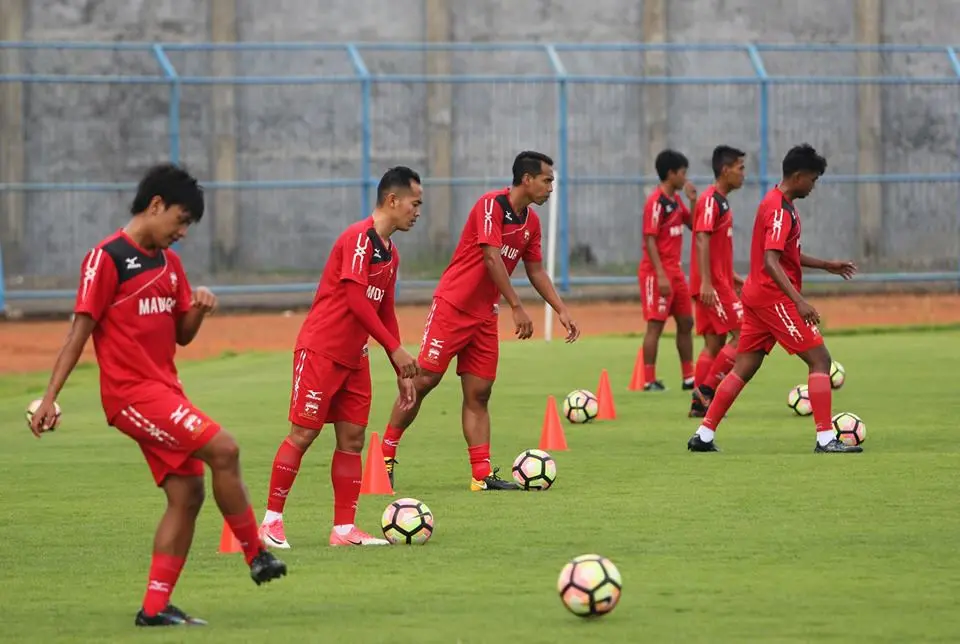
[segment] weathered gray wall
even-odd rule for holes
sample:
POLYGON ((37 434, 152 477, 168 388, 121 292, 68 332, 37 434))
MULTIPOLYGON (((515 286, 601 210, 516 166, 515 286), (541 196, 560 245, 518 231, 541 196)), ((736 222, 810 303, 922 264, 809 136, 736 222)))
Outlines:
MULTIPOLYGON (((749 172, 757 173, 759 91, 753 86, 652 86, 576 83, 569 87, 570 168, 576 176, 651 174, 652 103, 664 99, 668 110, 666 142, 687 152, 696 175, 707 174, 710 149, 723 140, 750 151, 749 172)), ((372 95, 373 174, 394 163, 406 163, 430 173, 491 178, 488 187, 497 187, 516 151, 526 147, 556 152, 556 88, 549 84, 452 84, 448 94, 451 156, 448 169, 432 168, 428 142, 433 132, 426 84, 375 84, 372 95)), ((24 89, 26 181, 133 181, 146 165, 167 155, 167 85, 28 85, 24 89)), ((359 84, 239 86, 233 92, 237 179, 357 178, 360 174, 361 133, 359 84)), ((309 190, 235 191, 239 241, 234 258, 236 272, 311 271, 321 266, 332 236, 360 213, 358 188, 309 190)), ((663 3, 668 42, 855 43, 857 36, 854 0, 691 0, 663 3)), ((457 41, 628 42, 644 38, 644 3, 640 0, 577 0, 501 1, 451 0, 449 33, 457 41)), ((382 0, 236 0, 236 37, 242 41, 419 41, 427 38, 426 0, 393 0, 386 12, 382 0)), ((167 41, 204 42, 212 38, 209 4, 186 0, 32 0, 25 4, 25 40, 167 41)), ((960 169, 956 85, 918 87, 888 86, 880 91, 884 172, 953 172, 960 169)), ((25 245, 33 250, 7 272, 55 276, 73 273, 84 249, 123 221, 130 193, 38 192, 27 197, 25 245)), ((771 174, 787 146, 806 139, 829 156, 831 173, 857 173, 858 88, 826 84, 771 87, 771 174)), ((949 184, 892 184, 882 189, 882 251, 906 268, 908 257, 920 255, 919 264, 943 264, 957 253, 957 186, 949 184)), ((633 264, 639 244, 638 204, 646 187, 596 185, 572 186, 570 210, 578 252, 607 265, 633 264)), ((858 193, 855 185, 823 185, 801 209, 807 213, 805 248, 826 255, 858 254, 858 193)), ((950 0, 885 0, 880 24, 884 43, 948 43, 960 21, 960 3, 950 0)), ((33 51, 22 54, 24 72, 153 75, 157 62, 143 53, 33 51)), ((351 75, 354 69, 344 52, 237 52, 229 62, 238 75, 351 75)), ((182 159, 205 178, 214 175, 214 89, 189 85, 183 89, 182 159)), ((452 73, 550 74, 549 60, 539 53, 455 52, 444 62, 452 73)), ((749 59, 741 53, 670 53, 661 62, 670 76, 752 76, 749 59)), ((797 54, 775 53, 764 56, 770 73, 797 75, 857 75, 857 57, 850 53, 797 54)), ((562 57, 570 73, 643 76, 646 59, 637 53, 567 53, 562 57)), ((884 73, 950 77, 946 55, 885 55, 880 65, 884 73)), ((366 52, 370 72, 420 74, 429 66, 425 53, 366 52)), ((203 221, 183 248, 189 268, 202 273, 211 269, 212 222, 203 221)), ((450 213, 430 213, 428 192, 425 216, 449 216, 453 237, 483 186, 462 186, 451 190, 450 213)), ((738 256, 744 258, 757 190, 748 188, 735 197, 738 256)), ((180 74, 215 75, 209 52, 171 53, 180 74)), ((425 225, 402 241, 408 264, 433 263, 425 225)))

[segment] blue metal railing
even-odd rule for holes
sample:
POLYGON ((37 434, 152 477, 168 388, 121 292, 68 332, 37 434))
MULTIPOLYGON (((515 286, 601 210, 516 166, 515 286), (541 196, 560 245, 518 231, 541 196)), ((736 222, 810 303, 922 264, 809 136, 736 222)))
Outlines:
MULTIPOLYGON (((571 171, 571 92, 582 86, 659 86, 750 87, 756 89, 757 172, 746 181, 763 193, 780 178, 770 172, 773 130, 771 90, 780 86, 856 86, 865 84, 887 86, 960 87, 960 58, 954 46, 767 44, 598 43, 594 44, 550 43, 128 43, 0 42, 0 55, 11 49, 32 51, 71 50, 79 52, 142 52, 156 61, 157 74, 101 74, 20 73, 0 75, 0 81, 36 84, 141 84, 168 87, 167 154, 172 162, 182 161, 184 89, 214 85, 267 86, 349 85, 359 89, 359 176, 301 180, 203 181, 208 189, 277 190, 342 188, 359 191, 359 218, 370 213, 374 185, 374 92, 378 84, 547 84, 555 88, 555 153, 558 177, 558 287, 564 292, 575 286, 633 283, 634 277, 571 275, 570 218, 571 188, 594 186, 642 186, 657 182, 655 177, 635 173, 590 175, 571 171), (848 74, 805 76, 780 74, 773 71, 765 55, 788 53, 838 53, 923 54, 947 59, 952 75, 862 77, 848 74), (320 75, 285 74, 213 76, 182 73, 171 58, 194 52, 342 52, 345 72, 320 75), (607 69, 587 74, 573 72, 567 57, 584 53, 607 54, 650 52, 670 54, 704 53, 742 56, 746 72, 740 76, 614 74, 607 69), (481 74, 432 74, 377 71, 368 59, 377 53, 438 51, 487 54, 507 52, 541 59, 543 71, 481 74)), ((874 174, 828 174, 821 184, 855 184, 960 183, 960 169, 940 168, 933 172, 874 174)), ((0 183, 0 195, 11 192, 39 193, 131 191, 135 186, 129 183, 86 182, 0 183)), ((868 281, 960 281, 960 252, 956 259, 957 271, 882 274, 863 277, 868 281)), ((314 283, 278 285, 244 285, 218 287, 221 293, 302 292, 314 290, 314 283)), ((3 266, 0 260, 0 312, 7 300, 69 297, 68 291, 3 290, 3 266)), ((486 186, 493 182, 489 176, 433 177, 425 177, 425 186, 486 186)), ((403 280, 404 287, 427 287, 430 281, 403 280)), ((712 181, 712 176, 692 176, 697 181, 712 181)), ((503 185, 507 177, 494 177, 503 185)))

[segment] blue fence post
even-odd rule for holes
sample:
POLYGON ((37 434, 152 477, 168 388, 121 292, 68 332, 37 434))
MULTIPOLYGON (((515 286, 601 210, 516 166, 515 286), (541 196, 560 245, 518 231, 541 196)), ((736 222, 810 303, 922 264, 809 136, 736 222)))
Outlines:
MULTIPOLYGON (((950 60, 954 72, 960 80, 960 58, 958 55, 956 48, 951 46, 952 47, 947 47, 947 54, 950 60)), ((957 264, 958 276, 957 286, 960 288, 960 248, 958 248, 957 264)), ((960 210, 958 210, 957 218, 958 232, 958 244, 960 244, 960 210)), ((960 158, 960 145, 958 145, 958 158, 960 158)), ((0 300, 0 308, 2 308, 2 300, 0 300)))
POLYGON ((361 181, 361 219, 368 216, 371 212, 370 193, 372 183, 371 176, 372 137, 371 128, 371 101, 372 79, 364 60, 356 44, 349 43, 347 49, 355 72, 360 79, 361 91, 361 181))
POLYGON ((758 134, 760 141, 758 164, 760 170, 759 177, 762 197, 769 189, 768 165, 770 148, 769 141, 769 78, 759 48, 754 44, 749 44, 746 49, 759 81, 759 112, 758 116, 759 126, 758 134))
POLYGON ((545 47, 557 79, 557 167, 559 175, 559 193, 557 237, 560 263, 560 291, 566 293, 570 291, 569 213, 569 191, 570 179, 568 153, 569 134, 568 129, 568 94, 567 71, 554 45, 550 44, 545 47))
POLYGON ((168 118, 169 160, 173 163, 180 164, 180 120, 181 82, 179 76, 163 48, 161 44, 156 44, 151 48, 165 76, 170 82, 170 96, 168 110, 168 118))

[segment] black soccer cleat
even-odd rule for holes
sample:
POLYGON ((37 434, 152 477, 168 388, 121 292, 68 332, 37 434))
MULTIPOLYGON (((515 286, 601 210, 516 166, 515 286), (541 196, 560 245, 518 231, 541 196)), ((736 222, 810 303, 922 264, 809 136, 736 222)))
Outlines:
POLYGON ((702 440, 698 434, 694 434, 688 441, 687 446, 689 451, 696 452, 720 452, 719 448, 716 446, 715 441, 711 441, 707 442, 702 440))
POLYGON ((175 626, 183 626, 189 624, 186 620, 178 615, 170 612, 168 607, 152 616, 147 616, 142 608, 137 613, 135 619, 135 626, 142 627, 175 626))
POLYGON ((258 586, 262 584, 286 575, 287 569, 286 564, 269 551, 263 549, 253 560, 250 565, 251 577, 258 586))
POLYGON ((858 445, 848 445, 836 438, 826 445, 820 445, 818 441, 814 450, 815 453, 861 453, 864 449, 858 445))
POLYGON ((691 396, 691 408, 688 417, 705 417, 708 409, 712 401, 713 391, 708 387, 702 385, 693 390, 691 396))
POLYGON ((481 480, 472 479, 470 487, 471 491, 516 491, 523 490, 523 487, 514 482, 501 479, 498 477, 499 468, 494 468, 491 474, 481 480))
POLYGON ((389 480, 392 488, 394 487, 394 471, 396 466, 398 462, 395 458, 386 458, 385 456, 384 461, 389 480))
POLYGON ((169 603, 163 612, 169 615, 173 615, 183 620, 188 625, 204 626, 209 623, 205 620, 187 615, 183 610, 169 603))
POLYGON ((682 390, 687 391, 692 391, 695 387, 693 379, 687 379, 682 382, 682 390))
POLYGON ((656 380, 645 384, 643 390, 645 392, 662 392, 667 391, 667 387, 660 380, 656 380))

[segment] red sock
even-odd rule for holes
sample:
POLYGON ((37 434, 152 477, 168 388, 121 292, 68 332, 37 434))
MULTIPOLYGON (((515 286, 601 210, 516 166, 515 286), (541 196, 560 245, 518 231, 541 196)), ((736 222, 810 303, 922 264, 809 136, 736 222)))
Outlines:
POLYGON ((274 512, 282 513, 289 493, 297 476, 304 452, 287 437, 281 444, 274 459, 270 482, 267 509, 274 512))
POLYGON ((650 365, 644 364, 644 383, 650 383, 656 381, 656 365, 650 365))
POLYGON ((832 389, 829 375, 825 373, 810 373, 808 377, 808 392, 812 408, 817 431, 832 431, 832 389))
POLYGON ((490 444, 477 445, 479 446, 468 447, 469 459, 472 471, 473 480, 481 481, 492 474, 492 469, 490 461, 490 444))
POLYGON ((339 450, 334 450, 331 469, 331 478, 334 494, 334 526, 354 524, 359 496, 362 482, 362 459, 360 453, 352 453, 339 450))
POLYGON ((405 430, 400 428, 394 427, 388 424, 385 430, 382 445, 382 453, 385 458, 395 458, 399 442, 405 430))
POLYGON ((732 369, 736 359, 737 349, 728 343, 721 350, 712 364, 710 370, 702 383, 712 390, 716 390, 723 379, 732 369))
POLYGON ((146 615, 153 616, 165 608, 169 603, 170 597, 177 582, 185 562, 184 558, 162 553, 154 553, 152 557, 147 590, 144 598, 142 607, 146 615))
POLYGON ((705 382, 706 378, 715 359, 715 358, 705 347, 699 354, 694 373, 695 387, 698 387, 705 382))
POLYGON ((243 551, 246 563, 249 565, 262 549, 262 545, 258 533, 258 527, 252 506, 248 506, 244 512, 238 515, 224 516, 225 520, 233 532, 240 544, 243 551))
POLYGON ((709 429, 715 430, 746 384, 735 372, 730 372, 722 381, 717 388, 714 396, 702 424, 709 429))
POLYGON ((694 363, 689 361, 681 361, 682 376, 683 380, 688 380, 694 377, 695 372, 694 369, 694 363))

